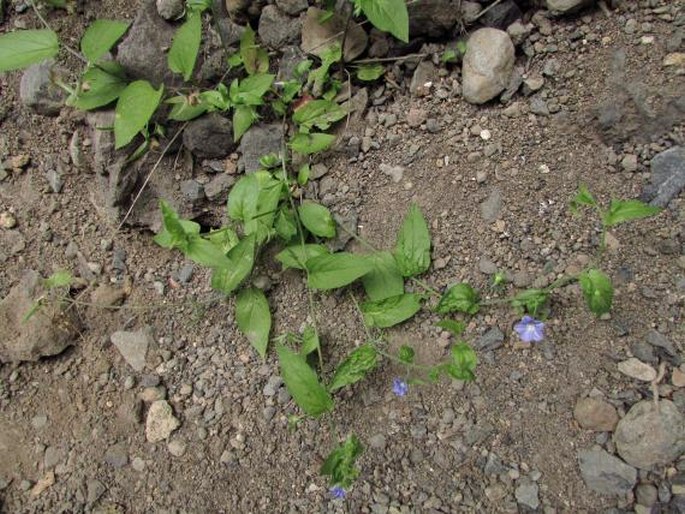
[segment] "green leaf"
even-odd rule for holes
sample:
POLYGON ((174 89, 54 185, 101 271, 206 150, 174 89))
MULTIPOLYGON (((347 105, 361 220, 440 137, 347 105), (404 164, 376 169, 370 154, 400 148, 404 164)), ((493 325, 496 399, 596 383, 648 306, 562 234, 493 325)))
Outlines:
POLYGON ((318 334, 313 326, 307 325, 304 330, 302 336, 302 345, 300 349, 300 354, 306 357, 308 355, 314 352, 318 352, 320 349, 320 342, 318 334))
POLYGON ((356 0, 356 3, 360 6, 363 13, 375 27, 382 31, 389 32, 398 39, 406 43, 409 43, 409 26, 408 13, 405 0, 356 0))
POLYGON ((398 354, 398 358, 402 363, 409 364, 413 364, 415 357, 415 352, 413 348, 407 345, 402 345, 399 349, 398 354))
POLYGON ((200 225, 189 220, 182 220, 171 206, 165 200, 160 200, 160 209, 162 212, 163 230, 153 239, 155 243, 165 248, 172 249, 179 249, 185 254, 188 250, 192 238, 200 233, 200 225))
POLYGON ((324 462, 320 470, 320 474, 330 476, 330 485, 338 485, 344 488, 349 488, 359 476, 360 472, 355 466, 355 461, 363 451, 363 447, 355 435, 349 435, 345 442, 341 444, 330 453, 324 462))
POLYGON ((169 119, 177 121, 189 121, 203 114, 209 109, 209 105, 201 99, 197 99, 183 94, 167 99, 165 103, 171 104, 172 108, 168 116, 169 119))
POLYGON ((538 312, 539 308, 543 306, 548 297, 548 293, 543 290, 537 289, 527 289, 517 294, 511 301, 512 307, 534 315, 538 312))
POLYGON ((228 227, 224 227, 217 230, 213 230, 203 236, 220 248, 225 256, 231 249, 237 245, 240 240, 234 230, 228 227))
POLYGON ((281 206, 275 219, 274 227, 278 235, 286 242, 291 241, 298 232, 294 212, 292 209, 281 206))
POLYGON ((307 363, 304 357, 282 345, 277 345, 277 351, 282 377, 287 389, 299 407, 307 414, 313 417, 317 417, 333 409, 334 403, 326 389, 321 385, 316 374, 307 363))
POLYGON ((228 203, 228 214, 232 219, 243 222, 245 235, 255 234, 260 244, 267 240, 273 233, 273 225, 283 188, 282 182, 273 178, 268 171, 257 171, 242 178, 234 185, 229 194, 228 203))
POLYGON ((251 272, 254 264, 255 242, 255 236, 251 235, 241 240, 235 247, 231 249, 227 256, 232 265, 224 267, 215 268, 211 280, 211 284, 213 288, 227 295, 231 294, 243 281, 251 272))
POLYGON ((188 246, 184 253, 188 258, 201 265, 211 268, 227 268, 232 266, 231 262, 226 256, 223 250, 218 246, 212 242, 200 236, 189 237, 188 246))
POLYGON ((186 6, 188 11, 192 13, 201 13, 210 8, 212 4, 212 0, 186 0, 186 6))
POLYGON ((332 101, 324 100, 312 100, 305 103, 294 111, 292 119, 299 126, 301 131, 308 133, 311 129, 316 127, 320 130, 326 130, 334 123, 345 117, 348 113, 340 105, 332 101))
POLYGON ((330 254, 329 250, 324 245, 309 244, 304 245, 296 245, 290 246, 278 253, 275 257, 282 265, 284 269, 292 268, 302 270, 306 269, 306 265, 309 260, 317 257, 330 254))
POLYGON ((202 28, 201 15, 198 13, 190 13, 186 20, 177 30, 173 38, 172 44, 167 57, 168 65, 172 72, 181 74, 186 82, 192 76, 200 46, 202 28))
POLYGON ((298 133, 290 140, 289 144, 292 150, 303 155, 308 155, 326 150, 335 140, 335 136, 333 135, 322 133, 312 133, 310 134, 298 133))
POLYGON ((474 350, 465 342, 460 342, 452 347, 452 364, 446 368, 447 372, 455 379, 469 381, 475 379, 474 371, 477 364, 477 356, 474 350))
POLYGON ((359 381, 365 377, 367 373, 374 369, 377 363, 377 352, 374 346, 367 343, 356 348, 338 367, 329 385, 329 391, 333 392, 341 388, 359 381))
POLYGON ((380 64, 371 64, 367 65, 363 65, 357 68, 356 75, 359 80, 364 81, 374 81, 378 79, 383 75, 385 71, 385 67, 380 64))
POLYGON ((416 204, 412 204, 405 218, 402 226, 398 235, 394 253, 399 270, 404 277, 410 277, 418 275, 426 271, 430 265, 430 254, 431 242, 427 224, 419 208, 416 204))
POLYGON ((308 183, 310 175, 311 169, 309 164, 305 164, 299 169, 297 178, 297 182, 300 186, 304 186, 308 183))
POLYGON ((324 290, 329 289, 340 288, 353 282, 367 273, 372 270, 372 264, 368 259, 362 256, 344 252, 341 252, 329 255, 324 255, 311 258, 306 263, 309 273, 309 286, 314 289, 320 289, 324 290))
POLYGON ((367 256, 373 266, 371 271, 362 277, 362 282, 365 290, 371 301, 378 301, 395 296, 404 294, 404 280, 398 268, 394 257, 388 252, 382 251, 371 254, 367 256))
POLYGON ((266 354, 271 326, 272 325, 268 302, 263 292, 259 289, 251 287, 243 290, 236 296, 236 321, 238 327, 257 351, 261 358, 264 359, 266 354))
POLYGON ((477 313, 480 307, 478 294, 468 283, 460 283, 449 287, 440 300, 436 308, 436 312, 443 314, 447 314, 453 312, 462 312, 473 315, 477 313))
POLYGON ((107 65, 114 73, 104 70, 105 62, 101 66, 89 68, 83 75, 76 95, 71 97, 67 100, 67 104, 78 109, 85 110, 90 110, 107 105, 118 98, 121 93, 126 87, 127 83, 123 75, 123 69, 116 63, 112 62, 107 65))
POLYGON ((242 136, 252 125, 256 119, 257 115, 253 107, 245 105, 238 105, 235 109, 233 115, 233 136, 234 142, 238 142, 242 136))
POLYGON ((598 269, 590 269, 579 275, 580 286, 589 309, 597 316, 607 313, 611 310, 613 295, 613 286, 610 278, 598 269))
POLYGON ((596 201, 588 189, 584 184, 580 184, 577 195, 570 201, 570 207, 573 213, 577 213, 581 206, 597 206, 596 201))
POLYGON ((400 323, 410 318, 420 310, 421 306, 421 295, 407 293, 377 301, 367 302, 362 303, 361 308, 366 325, 370 327, 387 328, 400 323))
POLYGON ((312 201, 306 201, 298 207, 298 213, 302 223, 313 235, 321 237, 330 238, 335 237, 336 233, 336 224, 328 208, 312 201))
POLYGON ((608 211, 603 214, 602 220, 605 227, 611 227, 627 221, 649 217, 659 213, 661 209, 644 203, 638 200, 634 200, 620 201, 612 200, 608 211))
POLYGON ((119 149, 128 144, 139 132, 145 128, 160 102, 163 91, 163 85, 157 91, 146 80, 139 80, 129 84, 120 94, 116 105, 114 126, 115 142, 115 148, 119 149))
POLYGON ((240 39, 240 58, 245 67, 246 72, 250 75, 267 72, 269 65, 267 52, 255 43, 255 33, 251 27, 247 25, 240 39))
POLYGON ((0 35, 0 72, 25 68, 33 64, 55 56, 59 50, 59 42, 56 33, 51 30, 43 29, 35 30, 22 30, 0 35))
POLYGON ((81 51, 88 61, 93 63, 107 53, 126 32, 130 24, 127 22, 103 19, 97 19, 88 26, 80 42, 81 51))
POLYGON ((231 86, 231 92, 230 96, 232 101, 237 104, 257 106, 263 104, 263 97, 270 88, 276 75, 268 74, 256 74, 247 77, 238 83, 234 81, 231 86))
POLYGON ((48 289, 53 289, 55 288, 69 286, 73 281, 73 277, 69 271, 61 270, 54 273, 47 278, 43 280, 43 286, 48 289))
POLYGON ((436 325, 441 328, 450 332, 453 336, 458 337, 463 333, 466 327, 464 322, 448 319, 444 319, 439 322, 436 325))

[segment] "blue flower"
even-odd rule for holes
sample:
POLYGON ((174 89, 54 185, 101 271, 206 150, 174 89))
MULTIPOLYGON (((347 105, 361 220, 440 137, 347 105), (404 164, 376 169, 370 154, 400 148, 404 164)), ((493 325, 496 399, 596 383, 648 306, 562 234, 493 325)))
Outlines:
POLYGON ((523 342, 529 343, 532 342, 541 342, 544 338, 544 323, 531 317, 532 316, 525 315, 520 322, 516 323, 514 328, 523 342))
POLYGON ((394 378, 393 383, 392 390, 394 394, 400 397, 405 396, 408 392, 409 387, 407 383, 403 380, 399 378, 394 378))
POLYGON ((346 491, 341 486, 337 485, 330 489, 331 496, 335 499, 341 499, 345 498, 346 495, 346 491))

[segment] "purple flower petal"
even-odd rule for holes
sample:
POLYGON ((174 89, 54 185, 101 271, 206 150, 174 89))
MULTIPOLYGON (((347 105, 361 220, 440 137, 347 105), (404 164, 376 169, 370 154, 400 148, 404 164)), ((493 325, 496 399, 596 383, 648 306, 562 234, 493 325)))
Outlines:
POLYGON ((346 492, 341 486, 337 485, 330 489, 331 496, 335 499, 342 499, 346 496, 346 492))
POLYGON ((531 317, 532 316, 525 315, 520 322, 516 323, 514 328, 523 342, 529 343, 532 342, 541 342, 544 338, 544 323, 531 317))
POLYGON ((399 378, 394 378, 393 383, 392 390, 394 394, 400 397, 405 396, 408 392, 409 385, 403 380, 399 378))

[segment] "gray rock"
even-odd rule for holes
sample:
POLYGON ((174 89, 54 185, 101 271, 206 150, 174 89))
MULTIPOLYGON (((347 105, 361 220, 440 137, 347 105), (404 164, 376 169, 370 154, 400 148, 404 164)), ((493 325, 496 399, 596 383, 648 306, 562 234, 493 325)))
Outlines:
POLYGON ((210 182, 205 185, 205 194, 210 201, 218 200, 221 201, 226 201, 226 196, 231 187, 235 183, 235 179, 233 176, 226 174, 219 174, 213 178, 210 182))
POLYGON ((644 400, 636 403, 618 424, 614 434, 613 441, 620 456, 628 463, 641 469, 649 469, 655 465, 664 465, 673 461, 685 452, 685 417, 680 412, 674 403, 668 400, 661 399, 656 408, 653 401, 644 400))
POLYGON ((502 346, 504 339, 504 333, 497 327, 493 327, 475 341, 474 344, 475 349, 482 351, 489 351, 494 350, 502 346))
POLYGON ((618 414, 615 408, 610 404, 602 399, 589 397, 591 398, 581 398, 576 404, 574 411, 574 417, 581 427, 588 430, 599 431, 612 431, 615 427, 619 420, 618 414))
POLYGON ((645 188, 643 195, 643 199, 647 200, 652 205, 660 207, 666 207, 671 200, 678 196, 685 186, 685 147, 681 146, 677 146, 662 152, 653 157, 650 163, 651 171, 651 184, 645 188))
POLYGON ((589 450, 583 450, 578 452, 579 464, 582 477, 588 487, 593 490, 601 494, 622 496, 631 491, 637 480, 637 470, 615 457, 600 448, 596 448, 589 450))
POLYGON ((105 453, 104 462, 116 469, 120 469, 128 464, 128 450, 126 445, 122 442, 113 445, 108 448, 105 453))
POLYGON ((153 342, 149 330, 134 331, 136 332, 126 331, 120 331, 116 332, 111 335, 111 340, 129 366, 136 371, 140 372, 145 368, 147 351, 150 344, 153 342))
POLYGON ((402 179, 404 175, 405 170, 403 166, 398 166, 400 165, 395 166, 383 163, 379 164, 379 170, 384 174, 390 177, 395 183, 399 183, 402 179))
POLYGON ((677 358, 678 354, 672 342, 656 330, 652 329, 647 333, 646 338, 647 343, 653 346, 663 349, 669 356, 677 358))
POLYGON ((103 483, 98 480, 92 479, 94 480, 88 480, 86 485, 87 493, 87 501, 88 505, 92 505, 97 502, 106 490, 106 488, 103 483))
POLYGON ((266 155, 271 154, 282 155, 283 131, 282 124, 271 124, 269 125, 260 125, 254 126, 245 132, 240 141, 239 150, 242 155, 240 162, 244 167, 245 174, 251 173, 262 168, 259 162, 260 158, 266 155))
POLYGON ((167 443, 167 448, 170 454, 175 457, 180 457, 184 455, 186 451, 187 446, 184 440, 178 439, 173 439, 167 443))
POLYGON ((619 362, 617 366, 619 371, 625 375, 640 381, 649 382, 653 381, 657 375, 656 371, 654 368, 634 357, 629 358, 629 359, 619 362))
POLYGON ((528 480, 522 480, 515 490, 515 497, 518 503, 527 507, 533 510, 536 510, 540 504, 538 495, 539 489, 537 484, 528 480))
POLYGON ((576 12, 584 7, 594 3, 596 0, 545 0, 545 4, 548 10, 555 14, 564 14, 576 12))
POLYGON ((654 485, 647 483, 642 483, 637 486, 635 491, 636 499, 638 504, 643 506, 650 507, 656 503, 658 499, 658 493, 657 489, 654 485))
POLYGON ((174 415, 170 404, 164 400, 159 400, 152 403, 149 409, 146 421, 146 437, 149 442, 155 443, 166 439, 175 430, 180 426, 180 422, 174 415))
POLYGON ((489 452, 487 460, 484 466, 483 472, 487 475, 499 475, 507 471, 507 468, 503 464, 500 458, 494 452, 489 452))
POLYGON ((118 47, 117 61, 122 65, 131 78, 148 80, 156 87, 163 83, 171 83, 175 80, 167 62, 167 52, 171 45, 173 37, 176 31, 176 25, 167 22, 158 15, 156 4, 156 0, 145 0, 138 12, 136 19, 123 40, 118 47))
POLYGON ((470 103, 481 104, 493 99, 506 88, 509 83, 514 64, 515 50, 511 39, 506 32, 496 29, 484 28, 476 31, 472 34, 467 43, 467 49, 463 59, 462 76, 463 83, 462 92, 464 99, 470 103))
POLYGON ((505 0, 495 5, 494 5, 480 18, 480 22, 485 26, 504 30, 511 24, 522 17, 522 11, 514 1, 515 0, 505 0))
POLYGON ((73 309, 66 309, 56 298, 42 305, 28 320, 23 319, 33 309, 36 300, 44 295, 51 297, 42 286, 40 275, 33 271, 28 271, 19 284, 13 287, 8 294, 0 303, 0 362, 35 361, 42 357, 60 354, 68 346, 73 344, 79 325, 73 309))
POLYGON ((308 0, 276 0, 276 4, 280 10, 290 15, 295 15, 307 9, 308 5, 308 0))
POLYGON ((442 37, 448 34, 458 21, 461 13, 452 0, 423 0, 420 2, 413 2, 408 5, 409 21, 409 33, 411 38, 422 36, 428 36, 432 38, 442 37))
POLYGON ((479 270, 483 273, 487 275, 491 275, 497 272, 497 265, 486 257, 481 257, 478 264, 479 270))
POLYGON ((222 45, 227 48, 232 46, 239 42, 245 30, 245 28, 234 21, 226 12, 223 0, 214 0, 213 5, 213 13, 215 26, 221 40, 222 45))
POLYGON ((493 188, 493 189, 488 197, 480 206, 481 215, 484 220, 491 223, 497 220, 502 207, 502 196, 501 191, 497 188, 493 188))
POLYGON ((181 191, 184 197, 188 200, 192 202, 196 202, 204 199, 205 194, 204 190, 204 186, 195 180, 191 179, 182 182, 180 186, 181 191))
POLYGON ((237 145, 233 140, 233 128, 230 120, 215 113, 213 113, 191 121, 183 132, 183 143, 193 154, 200 158, 207 158, 211 159, 224 157, 234 151, 237 145))
POLYGON ((53 193, 59 193, 62 191, 64 184, 64 179, 59 171, 51 168, 46 173, 46 177, 51 189, 53 193))
POLYGON ((183 266, 179 271, 178 276, 180 282, 184 284, 190 282, 194 273, 194 266, 191 262, 183 266))
POLYGON ((435 82, 437 75, 437 70, 434 64, 430 61, 422 61, 416 68, 412 77, 409 89, 411 94, 418 96, 427 96, 430 92, 430 85, 435 82))
POLYGON ((185 13, 185 4, 183 0, 156 0, 156 7, 159 15, 166 20, 171 21, 179 19, 185 13))
POLYGON ((59 464, 65 461, 67 457, 66 449, 58 446, 50 446, 46 448, 43 459, 43 465, 46 470, 51 469, 55 467, 59 464))
POLYGON ((300 34, 302 24, 301 20, 293 18, 283 13, 274 5, 267 5, 262 11, 259 20, 258 33, 260 38, 264 45, 274 49, 279 49, 287 44, 295 42, 300 34))
POLYGON ((384 435, 382 434, 376 434, 369 439, 369 445, 373 448, 381 450, 384 450, 386 447, 386 439, 384 435))
POLYGON ((58 115, 63 105, 66 98, 66 93, 60 87, 55 84, 54 79, 64 73, 56 67, 54 60, 49 59, 37 64, 32 65, 24 71, 20 83, 20 98, 23 104, 39 115, 54 116, 58 115))
POLYGON ((333 253, 344 249, 347 244, 353 237, 351 234, 356 234, 358 230, 359 215, 355 210, 351 210, 344 214, 333 213, 333 216, 338 226, 345 227, 347 230, 338 229, 335 238, 331 241, 329 241, 328 246, 333 253))
MULTIPOLYGON (((333 43, 342 44, 342 34, 347 23, 347 18, 336 13, 329 17, 323 23, 319 22, 327 12, 311 6, 307 12, 302 28, 301 48, 306 53, 321 57, 333 43)), ((350 23, 345 41, 344 54, 345 61, 352 61, 365 51, 368 41, 368 37, 364 29, 356 23, 350 23)))

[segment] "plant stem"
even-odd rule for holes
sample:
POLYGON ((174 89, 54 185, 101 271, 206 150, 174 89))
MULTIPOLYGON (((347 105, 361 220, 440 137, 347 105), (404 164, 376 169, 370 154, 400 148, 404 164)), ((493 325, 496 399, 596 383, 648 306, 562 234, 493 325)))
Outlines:
MULTIPOLYGON (((45 28, 52 31, 53 30, 42 15, 35 4, 33 0, 29 0, 29 4, 30 4, 34 12, 38 18, 45 28)), ((60 45, 75 57, 88 65, 88 60, 81 54, 67 45, 62 42, 60 45)))

